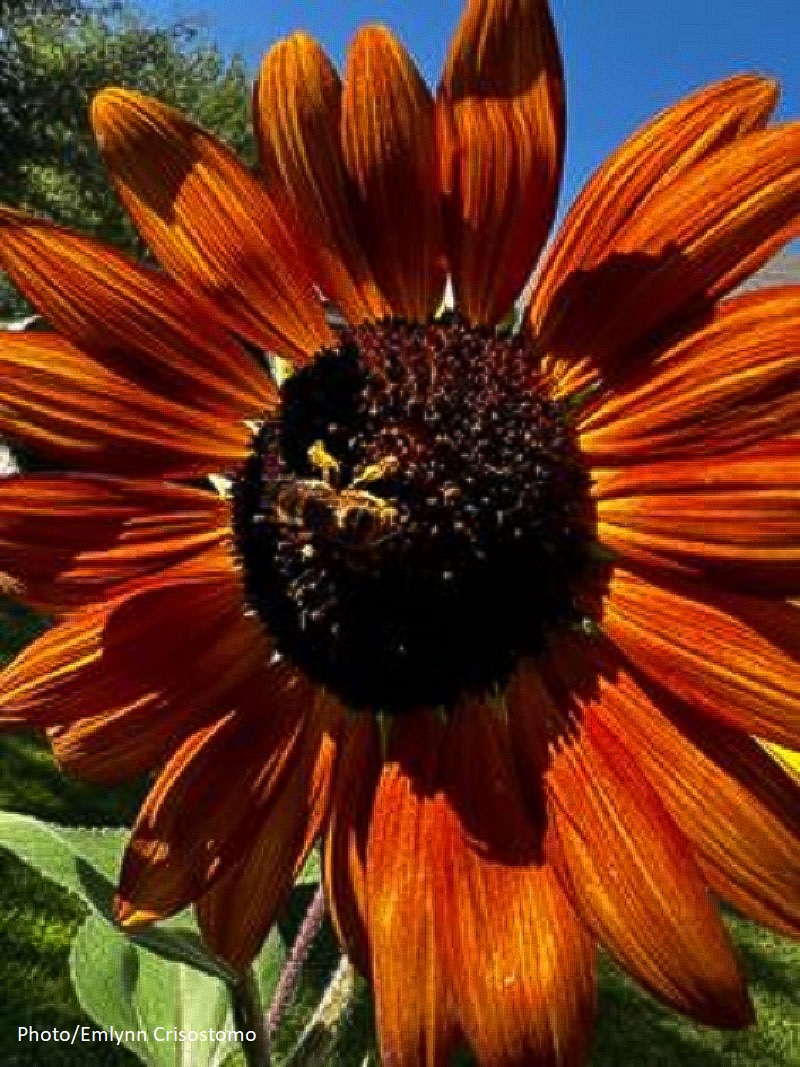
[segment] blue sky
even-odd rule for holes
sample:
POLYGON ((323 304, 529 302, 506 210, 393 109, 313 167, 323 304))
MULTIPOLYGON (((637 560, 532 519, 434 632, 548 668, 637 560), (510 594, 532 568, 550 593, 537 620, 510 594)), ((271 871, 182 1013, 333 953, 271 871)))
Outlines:
MULTIPOLYGON (((643 120, 703 83, 739 71, 760 71, 778 78, 784 89, 779 115, 784 118, 800 118, 800 0, 551 0, 565 56, 568 99, 568 146, 562 210, 602 159, 643 120)), ((429 83, 434 85, 462 5, 461 0, 140 0, 140 9, 161 19, 196 13, 205 16, 210 34, 226 53, 239 51, 253 71, 262 53, 278 38, 301 27, 317 37, 340 65, 354 30, 366 21, 381 21, 397 31, 411 50, 429 83)))

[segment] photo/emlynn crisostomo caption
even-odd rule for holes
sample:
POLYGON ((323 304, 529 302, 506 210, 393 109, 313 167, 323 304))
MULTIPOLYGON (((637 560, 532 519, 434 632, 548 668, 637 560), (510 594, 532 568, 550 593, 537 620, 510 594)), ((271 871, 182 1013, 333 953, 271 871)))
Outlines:
POLYGON ((150 1029, 117 1029, 113 1027, 101 1028, 79 1023, 72 1029, 47 1028, 43 1029, 29 1026, 18 1026, 17 1031, 18 1043, 28 1043, 97 1044, 102 1043, 118 1045, 156 1043, 191 1044, 214 1042, 227 1042, 251 1043, 258 1039, 254 1030, 182 1029, 160 1026, 150 1029))

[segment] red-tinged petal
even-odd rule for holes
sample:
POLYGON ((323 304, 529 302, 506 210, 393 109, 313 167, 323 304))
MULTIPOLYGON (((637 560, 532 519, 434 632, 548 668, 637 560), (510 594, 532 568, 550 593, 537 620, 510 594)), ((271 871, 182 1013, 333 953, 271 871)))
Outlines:
POLYGON ((74 468, 121 474, 195 476, 228 470, 246 458, 251 435, 244 423, 234 424, 157 397, 120 378, 58 336, 46 333, 5 334, 0 342, 0 434, 21 440, 46 456, 74 468))
POLYGON ((334 301, 351 324, 382 317, 389 312, 357 239, 348 177, 345 170, 340 139, 342 88, 338 73, 318 43, 304 33, 297 33, 274 46, 263 60, 254 92, 254 117, 258 138, 261 177, 272 200, 283 205, 306 236, 313 275, 326 297, 334 301))
POLYGON ((131 90, 105 89, 93 99, 92 124, 118 193, 129 215, 160 262, 223 319, 225 325, 258 345, 291 358, 305 358, 333 340, 302 255, 265 190, 224 145, 171 108, 131 90))
POLYGON ((313 704, 313 689, 289 669, 277 665, 265 678, 264 687, 255 692, 251 685, 232 695, 219 709, 223 717, 191 734, 160 772, 137 817, 123 860, 114 912, 119 922, 130 928, 167 916, 200 899, 235 865, 254 841, 263 820, 282 784, 298 765, 306 717, 313 704))
POLYGON ((411 724, 398 723, 392 732, 392 751, 377 788, 367 854, 368 917, 379 1032, 384 1062, 402 1064, 443 1063, 460 1029, 482 1063, 504 1065, 576 1065, 583 1062, 591 1031, 594 1000, 594 946, 571 909, 551 870, 540 865, 537 835, 524 815, 510 769, 509 754, 497 738, 488 708, 463 708, 447 728, 427 716, 411 724), (477 795, 474 789, 475 759, 479 757, 491 787, 477 795))
POLYGON ((666 573, 701 576, 715 586, 780 597, 795 595, 800 591, 800 438, 768 443, 743 453, 685 463, 663 463, 599 473, 596 479, 598 538, 623 559, 651 565, 666 573))
POLYGON ((261 817, 260 825, 242 863, 217 881, 211 891, 197 904, 197 916, 206 944, 237 971, 244 971, 257 955, 313 844, 324 828, 327 817, 337 750, 337 737, 342 725, 342 710, 320 697, 311 712, 291 769, 276 787, 261 817))
POLYGON ((448 256, 458 306, 472 322, 494 322, 503 317, 526 284, 555 216, 563 159, 565 125, 563 71, 556 37, 547 0, 469 0, 448 54, 437 101, 437 125, 448 256))
MULTIPOLYGON (((111 680, 108 670, 83 673, 62 690, 70 705, 64 717, 79 715, 64 726, 50 727, 48 734, 55 758, 68 771, 86 780, 112 784, 137 777, 165 763, 189 734, 218 715, 220 706, 238 686, 249 686, 257 693, 265 684, 270 647, 255 630, 257 624, 229 611, 205 622, 203 616, 189 628, 184 625, 184 634, 166 643, 164 654, 139 646, 139 654, 126 669, 117 669, 111 680), (192 673, 177 674, 174 662, 193 662, 192 673), (164 663, 167 651, 172 657, 171 666, 164 663)), ((191 609, 199 614, 205 605, 192 589, 191 609)), ((121 641, 112 622, 110 637, 121 641)), ((107 656, 102 665, 108 667, 107 656)))
POLYGON ((476 703, 458 710, 447 741, 441 819, 443 824, 441 862, 445 870, 446 897, 438 933, 455 1009, 462 1028, 480 1063, 514 1066, 532 1063, 562 1067, 584 1064, 592 1035, 595 1003, 595 944, 565 896, 554 871, 542 860, 541 835, 528 818, 514 771, 511 737, 489 707, 476 703), (475 792, 475 766, 485 774, 486 789, 475 792))
POLYGON ((604 522, 598 532, 604 546, 630 566, 657 570, 665 581, 699 579, 709 582, 717 589, 728 589, 780 598, 797 594, 800 589, 800 555, 796 549, 772 551, 761 547, 745 551, 719 550, 710 551, 707 542, 682 540, 646 533, 638 533, 627 528, 604 522))
POLYGON ((617 568, 611 580, 602 623, 604 631, 646 676, 687 702, 692 708, 739 730, 792 747, 800 747, 800 610, 782 602, 753 602, 750 597, 660 586, 617 568))
MULTIPOLYGON (((773 438, 745 449, 721 453, 710 452, 690 458, 650 462, 650 456, 642 456, 641 461, 624 466, 594 467, 592 471, 592 493, 599 501, 631 498, 644 494, 667 497, 707 490, 711 499, 724 493, 771 491, 782 487, 791 490, 800 482, 800 446, 796 437, 773 438)), ((710 518, 715 509, 710 505, 710 518)))
POLYGON ((330 812, 323 850, 324 881, 328 911, 335 931, 348 956, 364 975, 370 973, 370 955, 366 929, 366 878, 365 871, 367 839, 375 787, 380 773, 381 759, 380 744, 377 727, 373 718, 364 715, 351 722, 342 742, 331 799, 330 812))
POLYGON ((433 99, 407 52, 388 30, 375 26, 361 29, 351 44, 345 67, 342 106, 342 144, 344 161, 355 191, 357 231, 379 285, 394 314, 422 323, 435 311, 442 297, 446 277, 438 190, 433 99))
POLYGON ((714 547, 708 549, 708 555, 737 558, 738 546, 764 548, 768 558, 800 561, 800 492, 792 488, 783 490, 774 485, 759 489, 686 493, 642 494, 612 498, 598 502, 598 518, 613 525, 625 525, 641 531, 658 535, 674 535, 682 541, 693 543, 714 542, 714 547))
MULTIPOLYGON (((113 734, 112 719, 123 714, 133 742, 150 727, 169 732, 217 697, 221 691, 252 675, 255 664, 265 662, 271 651, 257 623, 241 616, 241 593, 230 566, 220 554, 210 551, 162 574, 139 582, 113 600, 79 609, 27 646, 0 674, 0 719, 37 728, 85 720, 81 730, 94 718, 104 738, 103 720, 107 720, 109 737, 113 734), (176 670, 176 664, 191 664, 191 670, 176 670)), ((104 749, 94 754, 102 765, 104 749)), ((142 736, 143 747, 150 743, 142 736)))
POLYGON ((0 569, 15 578, 21 598, 43 610, 60 611, 107 598, 122 583, 157 573, 222 541, 230 535, 228 505, 207 491, 163 483, 87 476, 28 474, 0 481, 0 569))
POLYGON ((517 666, 506 688, 505 700, 513 764, 516 768, 519 786, 529 817, 542 839, 548 824, 548 800, 545 788, 545 773, 551 761, 550 745, 563 729, 563 720, 543 682, 538 668, 533 660, 523 659, 517 666))
POLYGON ((276 404, 275 390, 269 379, 225 330, 218 327, 204 310, 163 273, 134 263, 118 252, 61 226, 0 207, 0 264, 55 330, 111 371, 164 398, 199 407, 229 419, 258 416, 276 404))
POLYGON ((705 460, 711 450, 718 452, 742 449, 764 440, 800 430, 800 285, 745 294, 724 302, 707 324, 658 352, 656 361, 589 408, 579 421, 581 449, 598 465, 696 457, 705 460))
POLYGON ((637 764, 660 795, 680 829, 692 843, 708 885, 750 917, 792 937, 800 935, 800 783, 792 780, 750 737, 704 718, 702 722, 687 706, 653 690, 646 691, 613 649, 599 649, 584 642, 577 655, 595 666, 599 696, 592 710, 606 728, 620 735, 637 764))
MULTIPOLYGON (((384 765, 375 791, 366 857, 365 880, 368 937, 371 954, 370 969, 374 990, 377 1030, 382 1061, 401 1067, 446 1067, 458 1037, 451 992, 447 984, 436 938, 437 923, 455 920, 460 903, 445 891, 441 807, 434 799, 440 738, 436 737, 436 725, 417 712, 413 726, 416 743, 413 762, 392 760, 384 765)), ((410 731, 404 731, 407 748, 411 746, 410 731)))
POLYGON ((579 195, 561 227, 540 273, 531 309, 532 322, 539 328, 557 291, 573 272, 594 267, 603 259, 608 246, 627 222, 639 214, 653 195, 724 146, 763 126, 774 109, 778 96, 776 83, 761 77, 744 75, 730 78, 707 86, 666 110, 634 134, 598 169, 579 195))
POLYGON ((754 272, 788 241, 800 234, 800 122, 747 135, 710 156, 658 191, 617 233, 596 265, 584 271, 573 271, 546 308, 539 330, 541 348, 557 361, 579 365, 585 360, 601 378, 616 374, 637 361, 624 358, 638 345, 675 326, 681 316, 703 311, 754 272))
MULTIPOLYGON (((623 743, 624 731, 612 732, 603 725, 593 707, 603 699, 600 693, 573 691, 563 712, 560 735, 553 739, 554 752, 545 779, 553 817, 545 848, 578 912, 620 965, 664 1003, 708 1025, 737 1028, 752 1023, 754 1015, 729 937, 711 900, 689 844, 623 743)), ((563 649, 553 668, 565 688, 575 684, 575 648, 563 649)))

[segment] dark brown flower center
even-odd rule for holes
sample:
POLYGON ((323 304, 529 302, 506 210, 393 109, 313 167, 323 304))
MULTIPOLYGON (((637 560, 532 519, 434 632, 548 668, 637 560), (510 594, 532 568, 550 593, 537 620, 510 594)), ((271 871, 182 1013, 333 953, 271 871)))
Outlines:
POLYGON ((392 321, 341 331, 339 348, 321 352, 282 386, 280 414, 261 428, 236 488, 237 534, 249 601, 267 626, 279 651, 352 707, 397 713, 429 705, 449 707, 465 692, 486 692, 506 681, 520 655, 538 652, 549 629, 575 621, 574 590, 588 563, 588 483, 564 405, 548 397, 539 377, 533 347, 526 339, 468 327, 453 317, 421 326, 392 321))

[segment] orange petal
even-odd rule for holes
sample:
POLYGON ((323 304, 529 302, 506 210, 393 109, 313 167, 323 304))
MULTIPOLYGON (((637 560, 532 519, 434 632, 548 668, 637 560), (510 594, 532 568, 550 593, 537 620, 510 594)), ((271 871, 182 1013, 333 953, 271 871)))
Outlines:
POLYGON ((613 552, 633 563, 652 564, 664 570, 704 576, 719 586, 776 596, 791 596, 800 594, 800 545, 797 534, 798 526, 797 493, 775 493, 734 493, 660 497, 638 496, 609 501, 599 508, 598 538, 613 552))
POLYGON ((739 730, 793 747, 800 747, 800 650, 797 639, 800 634, 800 610, 784 603, 757 602, 754 608, 749 597, 709 593, 699 597, 686 588, 666 589, 616 568, 611 582, 602 627, 635 666, 654 681, 687 702, 692 707, 739 730))
POLYGON ((323 852, 324 881, 329 915, 338 939, 350 958, 363 974, 370 974, 370 957, 366 928, 366 895, 365 870, 367 833, 370 820, 374 790, 380 770, 381 759, 377 727, 373 717, 362 714, 349 724, 338 761, 323 852))
POLYGON ((655 365, 643 368, 640 375, 606 395, 580 419, 580 446, 596 465, 708 456, 709 451, 737 450, 779 434, 797 431, 800 421, 800 285, 742 295, 722 303, 709 323, 659 352, 655 365))
MULTIPOLYGON (((163 765, 193 731, 219 716, 219 709, 240 685, 262 686, 266 682, 268 647, 257 641, 241 619, 229 614, 224 632, 225 617, 219 616, 207 621, 202 618, 186 633, 164 645, 172 653, 173 673, 176 662, 197 664, 189 678, 174 678, 163 665, 163 656, 149 652, 138 655, 133 666, 143 665, 134 679, 122 670, 112 674, 106 656, 105 673, 84 671, 61 690, 71 703, 64 717, 75 714, 75 703, 83 697, 81 717, 47 730, 53 755, 68 772, 87 781, 113 784, 136 778, 163 765), (110 696, 115 691, 125 696, 110 696)), ((191 606, 196 613, 203 608, 193 600, 191 606)), ((120 640, 112 625, 111 638, 120 640)))
MULTIPOLYGON (((708 448, 705 455, 697 454, 690 458, 650 462, 650 456, 642 454, 641 461, 624 466, 596 467, 592 470, 592 494, 597 500, 610 502, 646 494, 668 498, 681 494, 688 495, 707 489, 710 500, 723 493, 758 492, 770 493, 782 487, 791 492, 800 477, 800 452, 797 436, 767 440, 745 449, 718 454, 708 448)), ((710 518, 714 509, 710 506, 710 518)))
MULTIPOLYGON (((737 1028, 752 1023, 754 1016, 729 937, 709 896, 689 845, 623 743, 624 726, 614 732, 604 726, 593 708, 603 697, 594 691, 581 696, 574 692, 564 712, 564 729, 570 732, 557 743, 546 781, 553 819, 546 847, 572 900, 595 934, 625 970, 666 1004, 708 1025, 737 1028)), ((562 680, 573 678, 575 649, 569 646, 562 654, 568 657, 566 669, 556 666, 562 680)))
POLYGON ((119 195, 129 215, 161 263, 222 318, 229 327, 257 345, 294 359, 307 357, 333 339, 300 252, 264 189, 225 146, 173 109, 134 91, 114 88, 101 91, 92 103, 92 124, 119 195))
POLYGON ((314 700, 311 687, 287 668, 278 666, 268 673, 264 690, 254 692, 249 685, 219 708, 224 717, 195 731, 174 754, 156 780, 137 817, 123 861, 114 913, 123 925, 136 925, 136 915, 165 917, 200 899, 228 870, 237 865, 243 852, 252 847, 262 822, 286 776, 298 765, 305 715, 314 700))
POLYGON ((61 464, 121 474, 195 476, 228 470, 246 458, 251 435, 244 423, 237 424, 158 398, 117 376, 53 333, 5 334, 0 342, 0 433, 20 440, 61 464))
POLYGON ((459 1022, 480 1064, 584 1065, 592 1035, 595 1001, 595 944, 565 896, 553 870, 542 859, 540 836, 527 816, 514 772, 510 736, 491 708, 477 702, 460 708, 453 719, 445 755, 445 801, 442 797, 443 845, 438 862, 445 867, 449 893, 445 900, 447 910, 438 931, 459 1022), (475 792, 476 767, 487 788, 475 792))
POLYGON ((258 416, 276 404, 275 387, 240 346, 164 273, 137 265, 118 252, 63 227, 0 207, 0 264, 55 330, 111 371, 165 398, 201 408, 230 419, 258 416))
POLYGON ((639 214, 652 196, 722 147, 763 126, 776 105, 778 93, 776 83, 761 77, 744 75, 730 78, 707 86, 666 110, 634 134, 596 172, 579 195, 561 227, 543 266, 536 288, 531 310, 532 322, 539 328, 558 289, 574 271, 590 269, 602 260, 609 245, 628 221, 639 214))
POLYGON ((680 316, 708 308, 766 262, 783 244, 800 234, 800 122, 749 134, 716 152, 656 192, 614 236, 597 264, 586 270, 573 271, 547 307, 539 329, 542 348, 557 359, 571 363, 589 360, 600 376, 609 374, 633 346, 674 325, 680 316))
POLYGON ((113 717, 124 712, 132 729, 164 728, 168 734, 181 716, 191 718, 193 711, 213 702, 225 686, 230 687, 252 673, 255 663, 265 662, 271 651, 259 624, 242 616, 240 591, 230 567, 214 552, 208 552, 157 576, 140 581, 113 600, 77 610, 25 648, 0 674, 0 719, 38 728, 96 718, 107 719, 111 735, 113 717), (175 670, 176 663, 192 664, 191 672, 175 670))
POLYGON ((765 445, 727 457, 691 463, 662 463, 597 477, 598 538, 624 559, 657 566, 661 570, 705 577, 717 585, 774 596, 791 596, 800 593, 800 438, 765 445))
POLYGON ((261 177, 273 202, 281 203, 306 236, 313 273, 325 296, 334 301, 351 324, 383 317, 389 311, 377 287, 364 254, 356 238, 348 178, 345 170, 340 139, 342 89, 338 74, 319 44, 304 33, 297 33, 274 46, 264 58, 254 92, 254 115, 259 145, 261 177))
MULTIPOLYGON (((239 685, 249 685, 257 691, 265 681, 270 650, 262 635, 254 632, 256 624, 229 611, 204 621, 202 598, 192 589, 192 609, 200 618, 165 645, 163 654, 140 644, 128 674, 105 657, 101 669, 82 672, 60 690, 70 703, 62 716, 80 715, 63 726, 50 727, 48 734, 54 755, 63 768, 86 780, 111 784, 135 778, 162 765, 194 730, 219 714, 219 707, 239 685), (196 665, 190 675, 175 672, 175 662, 190 662, 196 665), (163 661, 167 652, 171 656, 171 666, 163 661)), ((113 621, 107 632, 124 647, 113 621)))
POLYGON ((775 596, 788 596, 800 594, 800 439, 781 446, 759 448, 743 456, 715 463, 703 485, 703 464, 699 459, 694 492, 670 491, 672 480, 681 477, 669 463, 661 473, 653 466, 642 469, 642 478, 661 479, 660 492, 614 496, 597 500, 597 537, 622 559, 656 568, 662 572, 703 578, 718 587, 775 596))
POLYGON ((600 672, 598 683, 603 697, 593 705, 593 712, 608 729, 620 733, 641 771, 654 786, 683 833, 692 841, 700 865, 710 886, 748 916, 792 937, 800 933, 800 787, 751 738, 705 719, 701 723, 680 702, 654 697, 639 685, 614 651, 598 653, 585 646, 584 653, 596 658, 600 672))
POLYGON ((156 573, 221 541, 230 534, 227 505, 215 495, 202 490, 161 483, 86 476, 30 474, 0 481, 0 568, 18 581, 22 598, 41 609, 59 611, 106 598, 121 583, 156 573), (58 530, 57 539, 53 535, 54 523, 58 530))
POLYGON ((355 191, 358 232, 374 274, 394 314, 422 323, 435 311, 442 297, 445 281, 442 228, 439 205, 434 130, 434 102, 411 58, 391 33, 379 25, 361 29, 352 42, 345 66, 342 106, 342 154, 355 191))
POLYGON ((447 729, 432 720, 396 724, 397 742, 377 788, 367 854, 368 910, 379 1033, 385 1062, 414 1064, 447 1062, 447 1050, 461 1029, 481 1063, 571 1065, 583 1062, 591 1030, 594 999, 594 956, 592 940, 582 931, 551 870, 536 862, 537 840, 522 810, 505 752, 499 745, 488 708, 463 708, 447 729), (474 777, 477 765, 493 788, 475 792, 474 777))
POLYGON ((392 727, 393 737, 400 733, 402 746, 413 751, 384 764, 375 792, 367 848, 365 875, 368 938, 371 952, 370 971, 374 988, 377 1030, 382 1061, 400 1067, 447 1067, 458 1035, 451 993, 446 981, 436 935, 437 923, 454 921, 461 902, 454 900, 444 884, 443 839, 446 829, 435 790, 441 739, 431 715, 416 712, 407 730, 400 721, 392 727))
POLYGON ((535 661, 524 659, 519 663, 506 688, 505 697, 512 761, 516 769, 519 786, 528 814, 542 840, 547 828, 549 815, 547 794, 545 788, 545 774, 551 759, 550 745, 563 729, 562 717, 554 706, 552 698, 546 689, 535 661))
POLYGON ((551 226, 555 213, 563 160, 565 124, 563 74, 556 36, 547 0, 469 0, 448 54, 437 101, 437 123, 449 264, 452 272, 457 305, 472 322, 495 322, 506 314, 528 279, 551 226))
POLYGON ((213 952, 237 970, 244 971, 257 955, 310 850, 326 823, 337 748, 336 735, 341 727, 342 711, 321 698, 312 711, 291 769, 275 788, 261 817, 260 826, 243 862, 218 880, 211 890, 197 905, 197 915, 204 939, 213 952))

